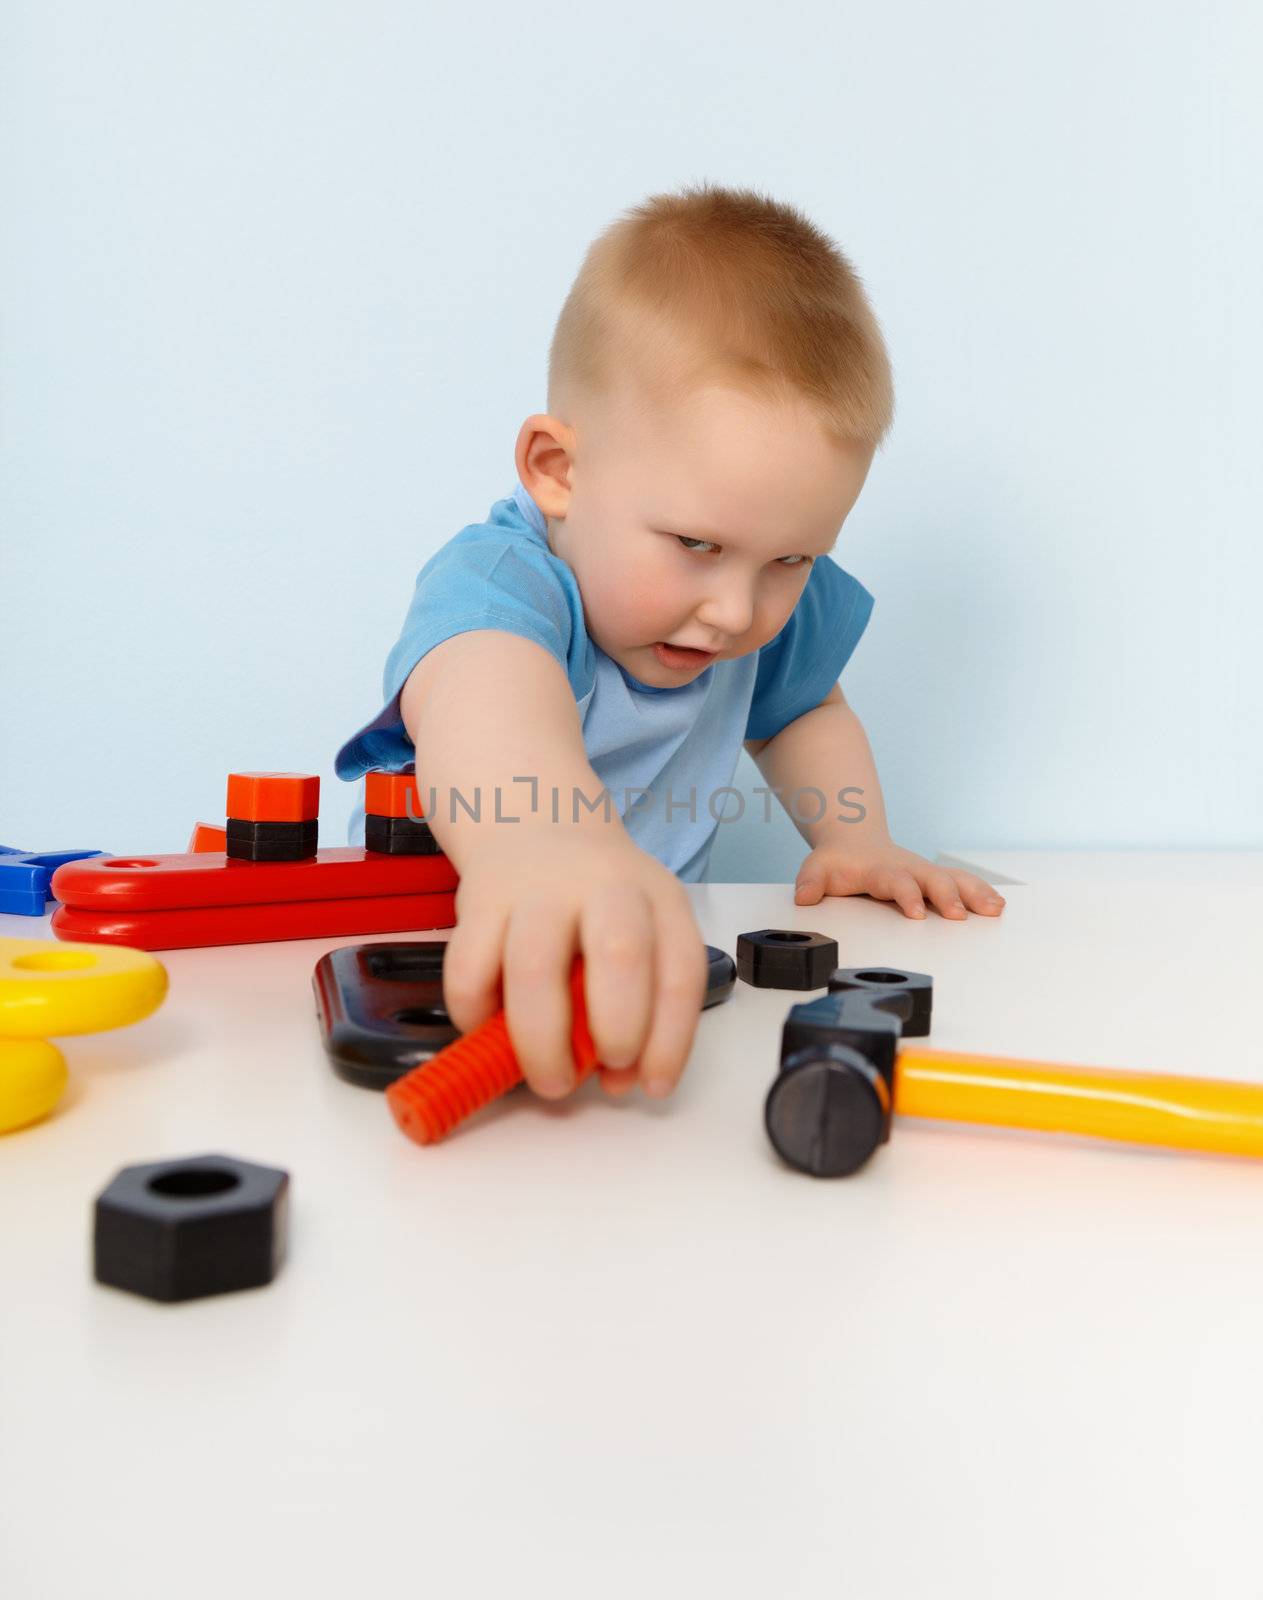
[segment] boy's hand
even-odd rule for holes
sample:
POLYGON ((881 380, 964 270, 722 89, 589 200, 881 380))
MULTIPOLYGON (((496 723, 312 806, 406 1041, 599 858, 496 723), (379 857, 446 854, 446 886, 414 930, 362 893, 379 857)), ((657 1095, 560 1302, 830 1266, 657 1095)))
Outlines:
POLYGON ((620 827, 542 824, 484 841, 465 863, 456 895, 457 922, 443 963, 444 1002, 455 1026, 466 1034, 503 1006, 510 1037, 526 1082, 543 1098, 560 1098, 574 1087, 568 984, 574 954, 584 956, 586 1009, 603 1089, 612 1094, 624 1094, 639 1081, 646 1093, 662 1097, 672 1092, 684 1070, 705 996, 707 977, 706 950, 686 890, 672 872, 636 845, 620 827))
POLYGON ((795 904, 811 906, 827 895, 842 896, 865 893, 876 899, 894 901, 907 917, 924 918, 927 898, 944 917, 960 920, 971 910, 983 915, 998 916, 1005 903, 1004 897, 976 875, 962 870, 935 866, 923 857, 897 846, 888 838, 869 841, 842 842, 835 837, 816 846, 800 868, 795 886, 795 904))

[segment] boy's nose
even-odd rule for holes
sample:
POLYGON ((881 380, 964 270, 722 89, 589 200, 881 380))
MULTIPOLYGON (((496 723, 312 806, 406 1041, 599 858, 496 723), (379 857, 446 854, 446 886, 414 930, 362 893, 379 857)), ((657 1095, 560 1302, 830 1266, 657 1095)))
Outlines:
POLYGON ((699 625, 710 630, 730 641, 746 633, 751 628, 754 612, 754 600, 748 590, 733 588, 711 593, 696 610, 696 618, 699 625))

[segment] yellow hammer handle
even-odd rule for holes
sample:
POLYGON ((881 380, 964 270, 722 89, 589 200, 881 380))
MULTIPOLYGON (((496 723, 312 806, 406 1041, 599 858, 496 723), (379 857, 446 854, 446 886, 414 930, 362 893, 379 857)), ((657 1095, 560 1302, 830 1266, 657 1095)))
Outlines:
POLYGON ((1122 1141, 1263 1157, 1263 1084, 1145 1072, 1081 1067, 919 1048, 901 1044, 895 1068, 894 1110, 908 1116, 1054 1131, 1122 1141))

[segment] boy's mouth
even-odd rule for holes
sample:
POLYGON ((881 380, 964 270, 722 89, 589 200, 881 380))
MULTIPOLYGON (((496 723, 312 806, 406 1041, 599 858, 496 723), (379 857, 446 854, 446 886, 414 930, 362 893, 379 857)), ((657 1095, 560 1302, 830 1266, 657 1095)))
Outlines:
POLYGON ((660 641, 652 647, 660 664, 672 670, 686 670, 705 665, 714 659, 717 652, 673 646, 660 641))

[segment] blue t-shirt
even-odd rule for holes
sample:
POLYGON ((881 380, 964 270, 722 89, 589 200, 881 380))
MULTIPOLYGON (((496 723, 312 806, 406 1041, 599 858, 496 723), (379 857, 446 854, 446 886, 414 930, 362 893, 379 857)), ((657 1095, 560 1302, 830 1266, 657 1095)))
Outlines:
MULTIPOLYGON (((485 522, 464 527, 422 566, 399 639, 385 662, 382 710, 341 746, 334 761, 337 776, 354 781, 370 769, 402 770, 416 755, 400 716, 399 695, 413 667, 432 647, 461 632, 490 628, 532 639, 551 653, 566 671, 580 714, 587 758, 632 838, 687 883, 701 880, 720 818, 731 812, 730 789, 744 739, 767 739, 825 699, 853 652, 874 606, 871 593, 829 557, 817 558, 794 610, 779 633, 756 652, 714 662, 690 682, 673 688, 643 684, 594 644, 587 634, 580 591, 572 568, 549 549, 544 516, 520 482, 512 494, 494 503, 485 522)), ((533 801, 544 816, 553 805, 545 781, 502 795, 499 816, 528 816, 533 801)), ((363 797, 347 831, 350 843, 363 843, 363 797)), ((562 792, 556 803, 564 819, 584 803, 562 792)), ((429 810, 425 774, 417 774, 422 808, 429 810)), ((492 797, 484 797, 484 815, 491 815, 492 797)), ((599 796, 585 797, 595 810, 599 796)))

